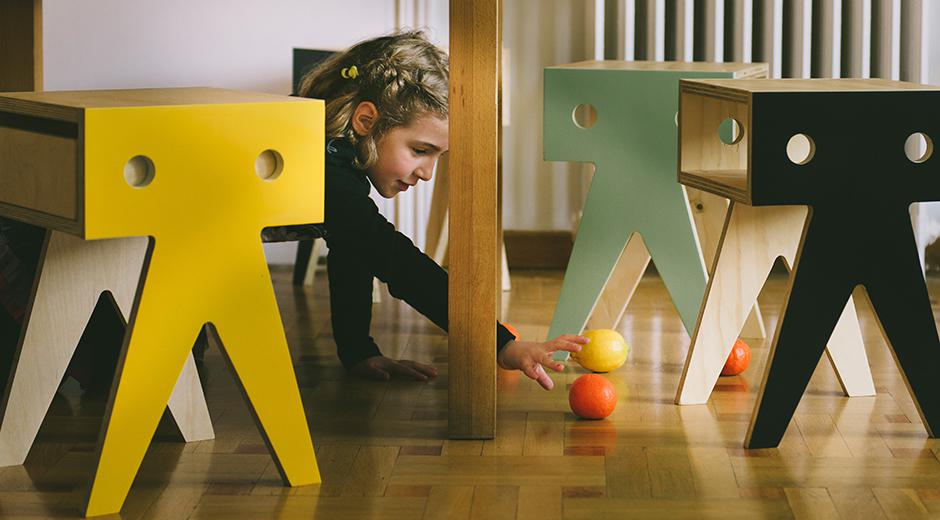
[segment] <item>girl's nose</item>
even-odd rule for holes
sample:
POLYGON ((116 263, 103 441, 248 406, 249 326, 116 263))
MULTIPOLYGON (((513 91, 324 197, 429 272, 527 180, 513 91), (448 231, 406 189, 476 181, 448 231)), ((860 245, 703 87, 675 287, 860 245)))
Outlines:
POLYGON ((433 168, 419 167, 414 172, 415 176, 422 180, 427 181, 431 181, 433 168))

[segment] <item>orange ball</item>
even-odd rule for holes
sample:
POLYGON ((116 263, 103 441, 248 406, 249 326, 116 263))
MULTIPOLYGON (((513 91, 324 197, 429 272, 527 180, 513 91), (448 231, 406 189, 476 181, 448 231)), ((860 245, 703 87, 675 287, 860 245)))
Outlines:
POLYGON ((727 360, 721 372, 721 376, 734 376, 743 372, 748 366, 750 361, 751 355, 749 346, 742 340, 738 339, 735 343, 727 360))
POLYGON ((503 326, 511 333, 512 333, 516 340, 520 340, 520 335, 516 328, 511 325, 507 323, 502 323, 503 326))
POLYGON ((578 377, 572 385, 569 392, 569 404, 573 412, 578 416, 585 419, 603 419, 610 415, 615 408, 617 401, 617 394, 613 384, 604 376, 597 374, 587 374, 578 377))

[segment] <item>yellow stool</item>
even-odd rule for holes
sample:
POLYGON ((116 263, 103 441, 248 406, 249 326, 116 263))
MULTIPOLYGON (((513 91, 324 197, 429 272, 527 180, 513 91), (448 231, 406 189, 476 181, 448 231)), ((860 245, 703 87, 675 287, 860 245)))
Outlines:
POLYGON ((152 236, 130 318, 115 389, 108 403, 97 468, 86 511, 88 516, 119 512, 200 327, 208 323, 232 365, 284 480, 293 486, 320 482, 314 452, 260 240, 263 227, 318 222, 323 220, 324 109, 321 101, 216 89, 197 88, 0 94, 2 164, 0 168, 0 214, 91 240, 141 236, 152 236))

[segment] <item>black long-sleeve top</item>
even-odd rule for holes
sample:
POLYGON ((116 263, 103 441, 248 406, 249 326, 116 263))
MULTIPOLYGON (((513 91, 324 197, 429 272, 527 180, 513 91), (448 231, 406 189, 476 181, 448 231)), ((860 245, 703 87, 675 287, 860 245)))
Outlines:
MULTIPOLYGON (((382 354, 370 334, 372 307, 372 280, 374 276, 387 284, 391 295, 403 300, 446 331, 448 327, 448 280, 446 271, 416 247, 410 239, 398 231, 382 216, 373 200, 369 197, 370 183, 364 171, 354 166, 355 150, 345 139, 332 139, 327 142, 325 178, 325 213, 326 241, 329 248, 328 267, 332 324, 338 355, 347 371, 366 358, 382 354)), ((497 322, 497 351, 515 337, 497 322)))

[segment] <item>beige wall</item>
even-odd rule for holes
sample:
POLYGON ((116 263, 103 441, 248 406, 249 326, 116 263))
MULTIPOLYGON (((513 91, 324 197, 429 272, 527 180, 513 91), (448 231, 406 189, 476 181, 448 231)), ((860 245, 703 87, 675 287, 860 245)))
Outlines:
POLYGON ((594 51, 590 46, 586 32, 593 0, 504 0, 504 46, 508 52, 508 87, 503 94, 508 96, 508 127, 504 130, 503 149, 503 226, 509 230, 570 230, 584 201, 587 167, 577 164, 542 161, 542 79, 544 67, 589 59, 594 51))

